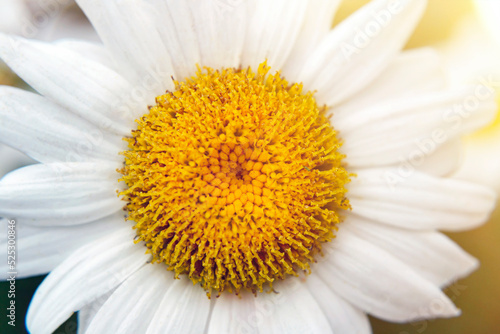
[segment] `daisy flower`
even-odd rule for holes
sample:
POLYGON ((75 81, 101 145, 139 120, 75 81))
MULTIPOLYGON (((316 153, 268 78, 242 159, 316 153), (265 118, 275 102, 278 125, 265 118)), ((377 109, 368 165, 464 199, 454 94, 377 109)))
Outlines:
POLYGON ((439 317, 453 317, 461 313, 440 289, 477 268, 478 262, 437 230, 457 231, 476 227, 486 220, 495 203, 495 193, 486 187, 446 177, 459 165, 460 136, 491 122, 495 109, 491 91, 484 85, 447 91, 438 56, 430 48, 399 52, 425 9, 425 0, 372 1, 332 30, 330 25, 339 1, 224 1, 117 1, 79 0, 80 4, 105 45, 78 42, 51 44, 1 35, 1 58, 40 94, 3 86, 0 91, 1 140, 41 162, 15 171, 0 181, 0 214, 18 221, 19 278, 52 271, 35 293, 26 320, 31 333, 51 333, 74 312, 79 311, 79 331, 88 333, 370 333, 368 314, 394 322, 439 317))

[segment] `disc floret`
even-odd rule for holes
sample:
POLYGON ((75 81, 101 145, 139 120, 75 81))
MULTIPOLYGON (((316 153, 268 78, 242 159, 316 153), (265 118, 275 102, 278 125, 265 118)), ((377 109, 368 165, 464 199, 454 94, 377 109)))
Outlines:
POLYGON ((303 93, 302 84, 290 84, 277 73, 269 76, 269 68, 264 62, 257 71, 228 69, 218 71, 206 68, 184 82, 176 82, 176 90, 157 97, 155 106, 138 121, 138 129, 128 138, 129 150, 124 152, 125 166, 121 171, 128 189, 121 193, 127 201, 128 218, 134 221, 138 239, 145 242, 155 262, 163 262, 178 275, 185 274, 208 291, 239 291, 243 289, 262 292, 264 285, 308 269, 310 264, 321 251, 321 244, 332 239, 338 223, 340 210, 349 208, 345 186, 350 177, 342 165, 343 155, 337 151, 341 145, 325 114, 326 108, 319 108, 311 92, 303 93))

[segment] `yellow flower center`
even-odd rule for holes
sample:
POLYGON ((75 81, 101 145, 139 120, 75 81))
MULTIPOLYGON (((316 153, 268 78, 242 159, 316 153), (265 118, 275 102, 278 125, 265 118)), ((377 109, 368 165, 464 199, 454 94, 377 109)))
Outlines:
POLYGON ((326 108, 318 107, 312 93, 302 93, 302 85, 290 84, 278 74, 268 75, 269 67, 263 62, 256 73, 249 70, 225 69, 218 71, 208 68, 182 83, 176 82, 176 90, 157 97, 155 106, 138 121, 138 129, 128 138, 129 150, 124 152, 125 166, 121 171, 128 188, 121 193, 127 201, 128 219, 134 220, 139 241, 145 242, 155 262, 163 262, 178 275, 185 274, 208 291, 239 291, 243 289, 262 292, 264 285, 297 273, 301 270, 309 271, 309 264, 321 250, 321 244, 332 239, 339 220, 338 210, 350 207, 345 195, 349 175, 341 164, 340 143, 325 114, 326 108))

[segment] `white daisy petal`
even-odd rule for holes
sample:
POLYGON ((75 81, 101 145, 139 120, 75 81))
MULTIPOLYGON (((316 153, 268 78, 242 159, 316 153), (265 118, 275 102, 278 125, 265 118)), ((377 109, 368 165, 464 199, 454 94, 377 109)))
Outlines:
POLYGON ((40 40, 53 41, 70 37, 91 41, 99 41, 96 31, 88 21, 84 14, 76 4, 74 0, 68 0, 64 2, 53 3, 48 0, 20 0, 28 3, 29 6, 32 6, 31 10, 34 15, 31 25, 24 29, 30 32, 30 29, 37 30, 41 30, 37 33, 29 33, 23 36, 31 38, 35 38, 40 40), (36 8, 33 8, 33 3, 37 3, 36 8))
POLYGON ((207 334, 236 333, 248 333, 257 334, 262 333, 257 329, 257 324, 260 320, 262 316, 262 310, 257 310, 255 302, 256 298, 254 295, 248 292, 244 292, 237 296, 233 294, 222 294, 215 302, 208 328, 207 334))
POLYGON ((2 163, 0 166, 0 179, 5 175, 11 171, 17 168, 36 163, 36 161, 30 158, 21 152, 6 145, 0 143, 0 156, 2 159, 2 163))
POLYGON ((494 191, 486 187, 468 182, 451 179, 433 177, 417 171, 408 172, 394 168, 392 169, 373 169, 356 171, 357 177, 353 178, 349 188, 348 196, 353 209, 353 213, 376 221, 403 228, 421 230, 442 229, 452 231, 457 231, 476 227, 485 222, 495 206, 496 200, 496 195, 494 191))
POLYGON ((46 183, 56 181, 71 181, 76 182, 99 181, 116 181, 120 174, 115 170, 122 164, 107 162, 81 162, 59 163, 36 164, 24 167, 13 171, 7 174, 1 181, 1 185, 13 185, 31 183, 46 183))
POLYGON ((414 167, 422 172, 436 176, 448 176, 450 175, 460 168, 464 152, 464 146, 461 140, 459 138, 446 142, 438 148, 437 148, 435 152, 426 157, 422 164, 414 167))
POLYGON ((169 52, 155 26, 155 21, 150 19, 147 13, 153 11, 152 4, 142 1, 138 2, 133 0, 112 0, 104 2, 97 0, 78 0, 77 2, 92 23, 107 48, 113 53, 113 57, 122 62, 121 68, 125 70, 128 77, 132 82, 137 83, 137 87, 144 95, 149 104, 154 102, 154 97, 175 88, 171 77, 174 72, 169 52))
POLYGON ((388 252, 412 268, 415 272, 436 285, 442 287, 469 274, 478 268, 479 262, 474 258, 463 250, 446 236, 438 232, 432 231, 411 231, 376 223, 360 217, 351 216, 343 223, 341 228, 345 230, 345 233, 353 233, 359 237, 375 246, 388 252))
POLYGON ((249 11, 250 20, 247 26, 247 28, 243 50, 242 61, 243 67, 251 66, 254 70, 261 63, 267 59, 267 64, 276 70, 281 69, 292 49, 300 29, 305 16, 307 2, 302 0, 278 0, 274 1, 262 0, 253 1, 249 11))
POLYGON ((135 117, 130 110, 123 108, 122 96, 131 92, 132 88, 130 84, 118 74, 105 66, 69 49, 46 43, 10 36, 0 35, 0 56, 13 70, 38 92, 85 119, 101 128, 122 135, 127 135, 133 127, 135 117))
POLYGON ((447 317, 457 316, 460 312, 438 287, 421 277, 403 262, 396 259, 385 251, 358 237, 353 234, 345 233, 340 229, 337 238, 331 243, 332 250, 327 259, 314 266, 313 270, 339 295, 367 313, 388 321, 399 322, 406 322, 424 318, 447 317))
POLYGON ((156 28, 160 30, 160 36, 167 47, 171 58, 175 73, 173 73, 178 81, 195 74, 196 68, 196 64, 201 64, 200 48, 196 29, 197 23, 191 10, 189 1, 175 1, 151 0, 152 7, 143 8, 151 10, 148 14, 151 16, 151 20, 155 19, 156 28))
POLYGON ((100 129, 39 95, 11 87, 0 86, 0 116, 3 120, 0 124, 0 141, 16 149, 41 162, 68 161, 94 161, 98 160, 111 161, 123 160, 117 153, 123 150, 122 143, 117 143, 118 138, 111 137, 100 129))
POLYGON ((35 224, 39 226, 46 225, 73 225, 93 221, 107 216, 120 210, 124 205, 117 195, 119 177, 115 170, 117 164, 75 163, 57 163, 53 164, 38 164, 25 167, 14 171, 5 176, 0 183, 0 215, 7 217, 14 217, 22 219, 27 223, 35 224))
POLYGON ((346 102, 332 108, 333 114, 337 116, 346 115, 367 109, 384 101, 393 100, 396 98, 405 98, 419 96, 422 94, 445 88, 446 76, 442 66, 442 60, 438 52, 430 48, 420 48, 401 52, 376 79, 361 91, 346 102))
POLYGON ((340 297, 331 290, 329 286, 322 281, 319 276, 314 274, 307 277, 306 284, 309 290, 314 297, 325 314, 330 324, 333 333, 338 333, 367 334, 371 333, 370 323, 365 313, 351 305, 350 303, 340 297))
POLYGON ((141 268, 124 281, 108 299, 102 306, 92 320, 86 332, 87 333, 145 333, 146 330, 165 293, 165 283, 169 280, 173 280, 173 274, 160 265, 146 265, 141 268))
POLYGON ((192 282, 187 277, 183 276, 179 279, 173 279, 171 274, 164 283, 164 288, 165 294, 162 295, 162 299, 150 323, 146 333, 149 334, 175 333, 204 333, 207 325, 211 302, 207 297, 205 291, 198 286, 194 286, 192 282))
POLYGON ((344 143, 342 150, 347 156, 346 161, 353 167, 369 167, 393 164, 407 160, 411 161, 416 160, 417 165, 444 143, 488 124, 495 118, 496 106, 492 94, 488 94, 487 88, 482 86, 481 93, 484 98, 476 97, 477 88, 449 92, 429 94, 422 96, 389 101, 371 107, 347 114, 341 114, 331 120, 334 126, 340 130, 340 134, 344 143))
POLYGON ((112 290, 104 294, 95 300, 81 308, 78 312, 78 333, 86 333, 88 328, 95 316, 113 293, 117 290, 112 288, 112 290))
POLYGON ((241 63, 242 49, 245 41, 248 1, 231 1, 209 0, 201 2, 195 0, 183 1, 173 1, 151 0, 152 6, 143 6, 142 10, 147 10, 148 14, 155 23, 156 28, 161 32, 160 37, 168 48, 172 61, 176 79, 182 80, 195 74, 196 65, 206 66, 217 68, 239 67, 241 63))
POLYGON ((241 63, 241 58, 243 46, 245 42, 245 36, 247 24, 248 12, 247 5, 251 2, 243 1, 223 1, 211 0, 202 2, 195 0, 190 0, 189 3, 193 17, 194 27, 195 25, 201 58, 201 65, 216 68, 227 68, 231 67, 238 68, 241 63))
POLYGON ((296 81, 302 81, 308 90, 317 90, 316 98, 320 104, 335 105, 343 101, 370 84, 386 67, 403 46, 415 27, 426 6, 426 0, 404 0, 400 1, 384 0, 374 0, 341 23, 322 41, 316 51, 307 59, 307 63, 296 81))
POLYGON ((63 322, 76 311, 113 289, 147 262, 150 256, 145 254, 145 248, 139 247, 133 241, 135 232, 129 227, 124 228, 104 238, 89 244, 76 251, 65 261, 53 271, 49 275, 40 286, 34 296, 29 308, 26 321, 29 331, 33 333, 51 333, 63 322))
POLYGON ((260 333, 281 334, 300 334, 304 333, 319 334, 323 334, 332 333, 332 330, 324 313, 314 298, 303 283, 298 279, 289 279, 273 287, 277 293, 261 293, 255 301, 257 312, 260 312, 261 320, 256 323, 260 333))
POLYGON ((331 28, 334 15, 341 1, 337 0, 323 1, 325 0, 310 0, 308 2, 304 20, 295 44, 286 62, 283 73, 286 78, 291 79, 295 78, 303 67, 306 59, 315 49, 320 41, 327 35, 331 28))
MULTIPOLYGON (((90 223, 73 226, 54 227, 50 228, 34 226, 26 224, 21 220, 16 219, 17 253, 21 261, 19 261, 16 268, 17 272, 17 278, 24 278, 48 273, 52 270, 77 249, 88 243, 100 238, 114 231, 125 224, 122 212, 112 215, 90 223)), ((0 264, 1 275, 0 279, 4 280, 7 276, 7 262, 0 264)), ((7 249, 7 234, 1 234, 0 247, 7 249)))
POLYGON ((54 42, 55 45, 65 48, 85 57, 87 59, 100 63, 104 65, 108 68, 114 70, 116 66, 116 62, 112 58, 108 50, 100 43, 81 40, 75 39, 62 39, 54 42))
POLYGON ((332 332, 316 302, 302 284, 290 284, 286 283, 280 285, 278 294, 259 294, 257 298, 249 293, 243 293, 242 297, 224 294, 216 300, 208 332, 209 334, 222 333, 325 333, 332 332), (311 325, 312 321, 316 324, 311 325))

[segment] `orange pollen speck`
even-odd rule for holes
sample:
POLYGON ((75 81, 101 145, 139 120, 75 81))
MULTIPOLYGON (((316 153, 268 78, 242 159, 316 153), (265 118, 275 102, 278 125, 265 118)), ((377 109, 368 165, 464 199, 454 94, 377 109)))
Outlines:
POLYGON ((264 286, 289 275, 297 275, 300 270, 309 271, 309 264, 321 250, 321 244, 332 239, 340 219, 338 211, 350 208, 345 187, 350 175, 341 165, 340 143, 325 114, 326 108, 318 107, 312 93, 303 93, 300 84, 291 85, 278 74, 268 75, 269 67, 263 62, 256 73, 249 70, 224 69, 219 71, 206 68, 184 82, 176 82, 176 90, 157 97, 155 106, 138 121, 138 129, 128 138, 129 150, 124 152, 126 166, 120 171, 128 188, 121 193, 127 202, 128 219, 134 221, 139 241, 145 242, 154 262, 164 263, 178 275, 185 274, 208 291, 262 291, 264 286))

